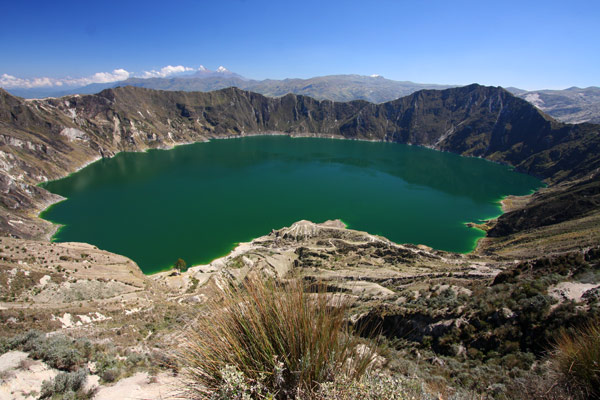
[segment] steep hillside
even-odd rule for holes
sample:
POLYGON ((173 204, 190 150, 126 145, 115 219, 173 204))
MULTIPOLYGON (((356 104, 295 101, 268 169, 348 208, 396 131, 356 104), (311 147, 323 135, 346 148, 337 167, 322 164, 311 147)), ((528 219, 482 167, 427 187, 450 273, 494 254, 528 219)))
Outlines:
POLYGON ((590 124, 570 125, 557 122, 529 104, 501 88, 472 85, 465 87, 442 90, 424 90, 388 103, 374 104, 363 101, 343 103, 324 101, 290 94, 279 98, 271 98, 234 88, 205 93, 191 92, 158 91, 132 87, 108 89, 95 95, 69 96, 59 99, 23 100, 0 90, 0 169, 0 199, 3 205, 0 217, 0 229, 20 237, 40 237, 47 233, 49 226, 30 215, 57 199, 35 185, 40 182, 63 176, 100 157, 109 157, 120 151, 138 151, 150 148, 166 148, 178 144, 207 140, 212 138, 272 133, 389 141, 419 145, 469 156, 481 157, 515 166, 519 170, 554 182, 585 177, 600 168, 600 126, 590 124))
MULTIPOLYGON (((218 71, 203 70, 191 75, 158 78, 130 78, 123 81, 91 84, 83 87, 61 88, 8 88, 9 92, 17 96, 28 98, 58 97, 76 94, 93 94, 109 88, 121 86, 134 86, 158 90, 181 91, 200 91, 205 92, 234 87, 262 94, 271 97, 280 97, 289 93, 308 96, 320 100, 343 101, 363 100, 375 103, 388 102, 424 89, 433 89, 440 90, 458 86, 456 85, 424 84, 407 81, 395 81, 376 75, 371 76, 357 75, 337 75, 321 76, 305 79, 272 79, 258 80, 248 79, 226 70, 218 71)), ((600 88, 596 87, 579 88, 573 87, 562 90, 535 90, 529 91, 509 86, 508 91, 532 104, 559 121, 567 123, 600 123, 600 88)))

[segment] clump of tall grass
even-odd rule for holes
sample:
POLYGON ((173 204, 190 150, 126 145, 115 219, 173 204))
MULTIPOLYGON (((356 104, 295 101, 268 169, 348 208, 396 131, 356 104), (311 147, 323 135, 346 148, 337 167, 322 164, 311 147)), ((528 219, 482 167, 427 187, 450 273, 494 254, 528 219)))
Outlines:
POLYGON ((366 370, 373 356, 370 350, 364 351, 365 345, 358 346, 359 339, 351 334, 345 315, 348 306, 339 295, 326 294, 323 290, 311 294, 305 291, 301 282, 293 281, 278 285, 271 281, 263 281, 255 278, 247 280, 241 287, 228 287, 222 300, 210 303, 208 312, 189 333, 180 359, 184 367, 186 394, 189 398, 204 399, 229 398, 259 398, 270 396, 280 399, 297 397, 301 393, 311 393, 321 383, 333 380, 338 375, 343 374, 351 378, 361 376, 366 370))
POLYGON ((553 357, 556 366, 570 388, 576 392, 580 393, 586 398, 600 399, 600 320, 595 319, 577 329, 572 333, 562 332, 556 342, 553 357))

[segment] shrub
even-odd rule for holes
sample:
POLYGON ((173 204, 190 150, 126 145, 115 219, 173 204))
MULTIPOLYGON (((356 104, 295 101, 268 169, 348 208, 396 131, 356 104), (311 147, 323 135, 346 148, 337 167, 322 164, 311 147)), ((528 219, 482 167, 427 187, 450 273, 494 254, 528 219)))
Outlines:
POLYGON ((328 382, 320 386, 318 390, 311 398, 321 400, 331 399, 342 400, 378 400, 383 399, 392 400, 415 399, 431 400, 441 398, 441 395, 436 396, 427 393, 424 389, 421 381, 404 377, 399 375, 393 376, 378 374, 366 374, 358 380, 337 379, 332 382, 328 382))
POLYGON ((84 360, 81 354, 75 346, 72 340, 62 335, 56 335, 45 338, 43 337, 37 340, 31 340, 23 345, 24 351, 30 351, 30 357, 36 359, 40 359, 47 363, 50 367, 66 371, 73 370, 78 366, 82 365, 84 360))
POLYGON ((14 349, 19 348, 28 344, 28 343, 39 342, 45 340, 45 336, 42 332, 35 330, 31 330, 15 336, 8 340, 8 349, 14 349))
POLYGON ((179 258, 178 258, 174 264, 173 268, 179 272, 184 272, 187 268, 187 264, 183 259, 179 258))
POLYGON ((270 394, 263 384, 262 380, 251 383, 249 383, 244 374, 235 367, 233 366, 226 366, 221 372, 222 382, 217 390, 211 394, 210 400, 249 400, 253 398, 267 399, 271 399, 275 396, 271 393, 270 394))
POLYGON ((47 380, 42 383, 40 398, 54 398, 60 396, 63 398, 82 399, 87 399, 92 397, 94 391, 84 391, 84 387, 87 379, 87 371, 83 369, 80 369, 75 372, 62 372, 55 376, 55 378, 51 380, 47 380))
POLYGON ((559 336, 556 342, 553 358, 556 366, 570 388, 576 392, 580 392, 587 398, 600 398, 600 320, 594 319, 576 329, 570 334, 564 331, 559 336))
POLYGON ((135 367, 141 365, 142 365, 146 362, 146 358, 145 356, 141 354, 136 352, 133 352, 127 355, 127 362, 130 367, 135 367))
POLYGON ((214 301, 208 304, 209 312, 189 333, 187 343, 179 357, 183 366, 186 385, 186 395, 190 398, 214 398, 234 375, 237 387, 251 388, 260 385, 263 392, 273 393, 276 398, 282 399, 313 391, 319 383, 333 380, 338 373, 351 377, 358 377, 366 370, 373 356, 370 351, 357 351, 358 339, 351 335, 345 317, 346 306, 339 296, 330 297, 322 290, 312 294, 306 293, 301 283, 294 281, 277 288, 273 281, 264 282, 257 279, 249 279, 240 287, 225 288, 225 296, 221 302, 214 301))
POLYGON ((120 374, 120 371, 116 368, 111 368, 104 371, 103 372, 101 376, 102 380, 109 383, 114 382, 116 381, 120 374))
POLYGON ((199 283, 199 280, 193 276, 191 276, 190 279, 191 283, 187 290, 186 289, 186 293, 194 293, 199 283))
POLYGON ((63 335, 59 334, 47 337, 44 333, 34 330, 30 330, 26 332, 15 336, 7 340, 2 347, 3 351, 19 349, 30 353, 29 356, 34 359, 39 359, 47 363, 50 367, 65 370, 73 370, 82 365, 86 356, 91 352, 91 342, 83 340, 74 341, 63 335))

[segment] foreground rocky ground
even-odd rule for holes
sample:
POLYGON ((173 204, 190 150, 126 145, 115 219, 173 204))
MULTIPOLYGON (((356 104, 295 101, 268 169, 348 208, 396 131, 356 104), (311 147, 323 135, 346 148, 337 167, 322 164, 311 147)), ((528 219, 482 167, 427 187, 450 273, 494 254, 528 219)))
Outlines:
MULTIPOLYGON (((4 238, 0 239, 1 337, 10 338, 32 329, 88 340, 116 361, 88 361, 103 365, 88 378, 88 384, 100 387, 95 397, 163 398, 178 380, 172 358, 186 330, 204 312, 207 299, 222 295, 220 288, 232 282, 240 282, 250 275, 324 283, 330 291, 344 296, 352 305, 350 319, 364 331, 380 333, 390 344, 384 355, 386 369, 402 376, 418 376, 429 391, 449 394, 467 390, 476 393, 486 393, 492 389, 504 396, 534 378, 541 381, 545 375, 544 357, 558 328, 597 312, 600 295, 600 248, 594 246, 549 257, 535 257, 518 261, 497 255, 474 254, 462 255, 433 250, 425 246, 400 245, 378 236, 346 229, 340 221, 330 221, 320 224, 301 220, 293 225, 240 245, 230 254, 207 265, 190 267, 185 273, 167 272, 145 277, 132 261, 85 244, 32 241, 4 238), (134 354, 145 362, 129 365, 126 360, 134 354)), ((41 382, 59 372, 38 361, 25 361, 26 354, 13 350, 5 354, 0 392, 11 398, 26 398, 31 391, 39 393, 41 382)))

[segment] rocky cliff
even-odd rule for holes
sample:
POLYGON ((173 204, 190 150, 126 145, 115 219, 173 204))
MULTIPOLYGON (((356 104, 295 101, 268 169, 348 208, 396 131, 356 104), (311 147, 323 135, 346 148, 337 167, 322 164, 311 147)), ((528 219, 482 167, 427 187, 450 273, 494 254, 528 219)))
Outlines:
POLYGON ((498 87, 474 85, 443 90, 424 90, 394 101, 379 104, 357 101, 344 103, 318 100, 291 94, 276 99, 234 88, 205 93, 191 92, 160 91, 131 87, 108 89, 97 94, 38 100, 26 100, 15 97, 0 89, 0 198, 1 204, 0 229, 15 236, 31 238, 47 235, 51 227, 31 215, 57 199, 35 185, 46 180, 61 177, 100 157, 109 157, 120 151, 138 151, 150 148, 167 148, 177 144, 251 134, 276 133, 389 141, 419 145, 469 156, 481 157, 515 166, 519 170, 554 182, 583 178, 600 169, 600 126, 590 124, 570 125, 555 121, 525 101, 498 87))

